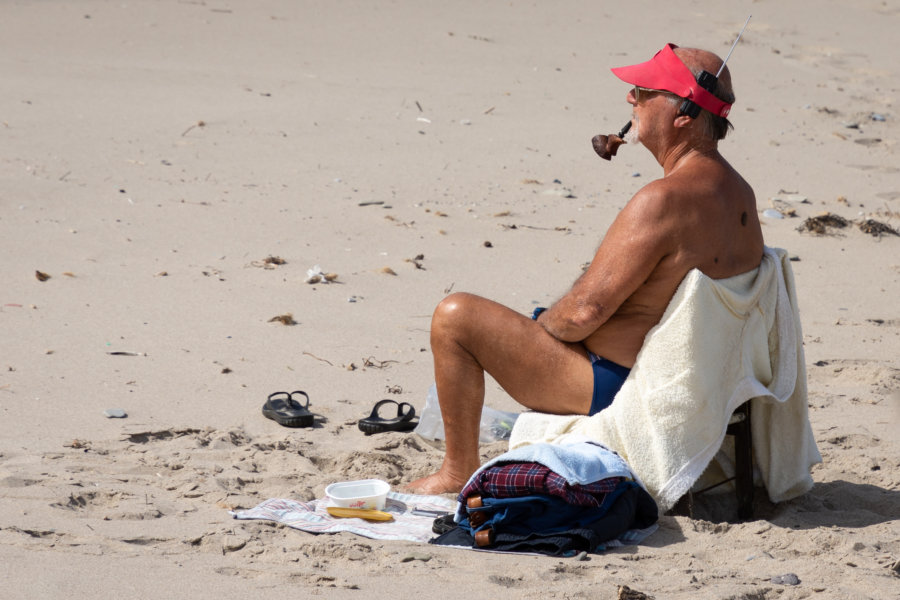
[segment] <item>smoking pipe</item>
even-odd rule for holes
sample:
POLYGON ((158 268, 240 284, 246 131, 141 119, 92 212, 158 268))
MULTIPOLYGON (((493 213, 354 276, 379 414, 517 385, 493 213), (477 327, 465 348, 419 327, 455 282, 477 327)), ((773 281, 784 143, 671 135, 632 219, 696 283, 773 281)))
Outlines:
POLYGON ((593 147, 596 153, 602 158, 609 161, 617 152, 619 146, 625 143, 624 137, 631 127, 631 121, 628 121, 618 134, 602 135, 597 135, 592 138, 593 147))

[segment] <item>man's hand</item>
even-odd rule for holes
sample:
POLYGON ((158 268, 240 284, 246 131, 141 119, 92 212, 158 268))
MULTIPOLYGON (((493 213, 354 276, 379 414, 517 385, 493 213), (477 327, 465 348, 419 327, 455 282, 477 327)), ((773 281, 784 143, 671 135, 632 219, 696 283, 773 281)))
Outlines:
MULTIPOLYGON (((572 311, 567 311, 565 307, 567 295, 551 307, 539 314, 536 320, 550 335, 562 341, 569 342, 578 342, 584 340, 600 326, 609 317, 601 318, 590 310, 572 311), (580 315, 580 319, 572 318, 580 315), (562 303, 563 307, 559 308, 562 303)), ((602 312, 602 307, 596 307, 602 312)))

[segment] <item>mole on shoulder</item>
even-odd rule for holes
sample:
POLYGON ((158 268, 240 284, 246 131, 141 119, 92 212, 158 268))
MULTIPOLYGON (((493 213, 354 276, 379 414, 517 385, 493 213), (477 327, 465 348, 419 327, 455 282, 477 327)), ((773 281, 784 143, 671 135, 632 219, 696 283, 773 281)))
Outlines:
POLYGON ((717 265, 718 262, 718 258, 716 257, 714 257, 714 261, 717 265))
POLYGON ((745 212, 743 212, 741 216, 741 224, 742 226, 746 226, 747 222, 747 213, 745 212))

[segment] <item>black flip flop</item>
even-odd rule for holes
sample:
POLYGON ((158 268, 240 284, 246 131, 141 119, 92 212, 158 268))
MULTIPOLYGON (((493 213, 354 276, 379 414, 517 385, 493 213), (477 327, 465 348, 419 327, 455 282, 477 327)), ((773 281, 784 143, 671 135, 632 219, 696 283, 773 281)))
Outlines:
POLYGON ((448 515, 443 515, 434 519, 432 526, 432 531, 436 534, 440 535, 458 527, 458 525, 454 520, 454 514, 446 514, 448 515))
POLYGON ((312 427, 314 422, 314 416, 308 409, 310 399, 304 391, 295 391, 290 393, 284 392, 277 392, 270 394, 262 408, 262 412, 265 417, 273 420, 285 427, 312 427), (293 397, 296 393, 305 397, 306 402, 303 406, 293 397))
POLYGON ((358 422, 359 429, 368 435, 390 431, 398 431, 400 432, 409 431, 415 428, 418 422, 417 420, 413 420, 415 416, 415 410, 413 406, 406 402, 400 403, 389 399, 385 399, 378 402, 374 407, 369 417, 362 419, 358 422), (378 415, 379 409, 386 404, 393 404, 397 406, 397 416, 394 418, 383 418, 378 415))

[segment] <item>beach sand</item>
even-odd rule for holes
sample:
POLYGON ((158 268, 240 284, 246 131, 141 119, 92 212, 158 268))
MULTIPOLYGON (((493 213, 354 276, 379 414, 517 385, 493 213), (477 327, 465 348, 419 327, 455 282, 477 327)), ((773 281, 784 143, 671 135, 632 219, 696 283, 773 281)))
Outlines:
MULTIPOLYGON (((5 2, 0 7, 0 244, 0 595, 4 598, 88 598, 407 597, 615 598, 620 585, 660 599, 897 598, 900 594, 900 237, 859 230, 866 218, 900 229, 900 171, 898 167, 900 56, 890 42, 900 24, 900 7, 876 0, 737 4, 686 2, 577 3, 459 2, 120 1, 5 2), (663 516, 657 533, 643 543, 580 560, 482 553, 339 534, 318 536, 265 522, 233 520, 228 511, 272 498, 319 499, 332 481, 379 477, 398 487, 439 467, 442 449, 409 432, 364 436, 355 425, 382 397, 408 402, 421 411, 433 375, 428 335, 431 310, 450 290, 480 293, 525 313, 564 294, 629 196, 661 172, 646 150, 625 146, 610 164, 596 158, 590 137, 618 130, 630 115, 625 85, 608 68, 646 60, 667 41, 726 54, 749 10, 754 18, 729 62, 738 99, 731 116, 736 128, 720 149, 756 190, 759 210, 779 208, 788 218, 761 217, 767 244, 793 253, 809 377, 810 419, 824 462, 813 469, 815 487, 797 500, 772 506, 759 490, 754 521, 722 523, 722 498, 700 502, 694 516, 663 516), (318 419, 313 429, 284 429, 259 413, 268 393, 306 390, 318 419), (825 211, 844 217, 849 226, 819 234, 797 229, 825 211), (316 265, 339 276, 333 284, 304 283, 316 265), (771 581, 789 572, 800 578, 796 587, 771 581), (110 407, 127 411, 125 419, 105 418, 110 407), (288 313, 296 325, 271 320, 288 313)), ((486 403, 506 411, 518 406, 491 382, 486 403)), ((499 441, 482 447, 485 458, 505 450, 499 441)))

